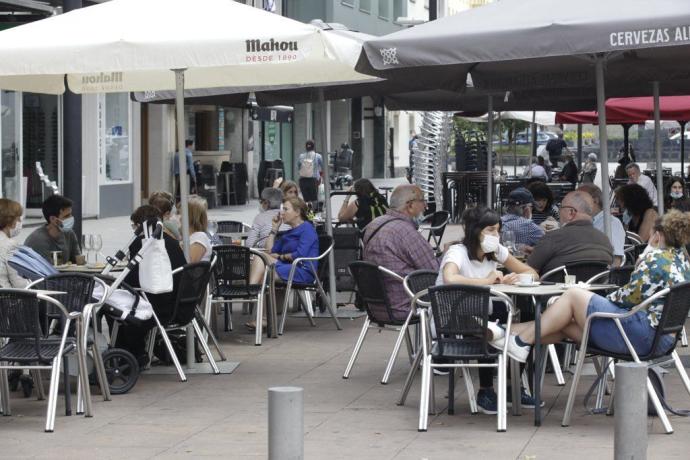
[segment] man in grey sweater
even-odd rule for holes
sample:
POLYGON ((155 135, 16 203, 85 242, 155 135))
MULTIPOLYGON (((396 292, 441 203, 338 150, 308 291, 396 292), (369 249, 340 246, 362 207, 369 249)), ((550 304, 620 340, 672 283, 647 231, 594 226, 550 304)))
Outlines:
POLYGON ((590 194, 580 191, 575 191, 567 194, 561 203, 560 212, 560 218, 561 228, 547 233, 537 244, 527 260, 527 264, 541 274, 545 273, 554 268, 580 261, 599 261, 611 264, 613 257, 613 249, 607 236, 593 226, 592 219, 593 202, 590 194))

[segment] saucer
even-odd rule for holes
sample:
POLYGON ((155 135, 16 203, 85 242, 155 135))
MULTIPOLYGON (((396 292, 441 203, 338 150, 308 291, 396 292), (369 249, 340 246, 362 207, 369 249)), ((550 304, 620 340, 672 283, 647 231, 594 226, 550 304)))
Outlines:
POLYGON ((519 287, 533 287, 538 286, 542 283, 538 281, 533 281, 535 282, 528 283, 516 282, 515 285, 519 287))

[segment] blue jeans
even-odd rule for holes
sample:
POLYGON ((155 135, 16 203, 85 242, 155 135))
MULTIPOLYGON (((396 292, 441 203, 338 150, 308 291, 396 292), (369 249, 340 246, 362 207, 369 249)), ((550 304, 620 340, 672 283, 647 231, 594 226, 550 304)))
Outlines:
MULTIPOLYGON (((656 330, 650 325, 646 311, 640 311, 630 316, 620 320, 627 337, 638 355, 645 355, 650 354, 656 330)), ((623 338, 614 321, 607 318, 597 318, 592 320, 590 328, 590 342, 598 348, 620 354, 630 354, 623 338)), ((597 312, 620 314, 630 311, 622 307, 595 293, 588 304, 587 315, 597 312)), ((668 351, 674 344, 676 338, 672 335, 664 335, 657 345, 657 351, 668 351)))

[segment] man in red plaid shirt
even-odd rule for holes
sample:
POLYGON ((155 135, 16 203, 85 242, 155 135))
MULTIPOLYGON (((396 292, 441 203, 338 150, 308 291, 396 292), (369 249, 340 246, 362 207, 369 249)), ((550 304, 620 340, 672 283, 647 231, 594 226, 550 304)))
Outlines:
MULTIPOLYGON (((396 186, 390 197, 390 206, 386 214, 375 219, 365 227, 363 239, 364 245, 363 259, 388 269, 403 277, 416 270, 422 269, 439 270, 439 263, 430 244, 417 230, 418 226, 417 222, 423 215, 426 205, 426 201, 420 188, 414 185, 405 185, 396 186)), ((386 284, 386 292, 396 319, 403 320, 408 316, 410 305, 410 300, 406 294, 401 282, 391 279, 386 284)))

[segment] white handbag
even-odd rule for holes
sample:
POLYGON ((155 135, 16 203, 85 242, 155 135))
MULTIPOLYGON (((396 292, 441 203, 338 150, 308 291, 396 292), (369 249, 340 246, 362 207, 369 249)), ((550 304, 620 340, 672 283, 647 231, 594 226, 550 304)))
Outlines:
POLYGON ((159 238, 154 237, 151 230, 148 225, 144 224, 144 238, 142 242, 142 248, 140 252, 142 259, 139 265, 139 281, 141 289, 145 292, 155 294, 170 292, 173 290, 173 278, 170 260, 166 250, 162 231, 159 238))

